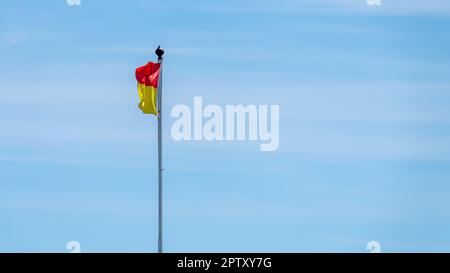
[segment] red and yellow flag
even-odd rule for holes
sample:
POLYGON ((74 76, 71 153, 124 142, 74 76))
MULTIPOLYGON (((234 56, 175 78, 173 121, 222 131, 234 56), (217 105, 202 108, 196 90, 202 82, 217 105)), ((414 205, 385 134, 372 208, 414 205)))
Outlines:
POLYGON ((140 100, 139 107, 144 114, 152 114, 157 115, 157 94, 158 82, 160 70, 160 63, 149 62, 145 65, 136 69, 136 74, 138 93, 140 100))

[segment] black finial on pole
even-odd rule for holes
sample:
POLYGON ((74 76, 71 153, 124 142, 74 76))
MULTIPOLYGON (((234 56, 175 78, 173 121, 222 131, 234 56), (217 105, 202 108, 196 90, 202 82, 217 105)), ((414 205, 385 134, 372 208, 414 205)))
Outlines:
POLYGON ((155 53, 158 57, 158 60, 162 59, 162 57, 164 53, 164 49, 159 46, 158 46, 156 50, 155 49, 155 53))

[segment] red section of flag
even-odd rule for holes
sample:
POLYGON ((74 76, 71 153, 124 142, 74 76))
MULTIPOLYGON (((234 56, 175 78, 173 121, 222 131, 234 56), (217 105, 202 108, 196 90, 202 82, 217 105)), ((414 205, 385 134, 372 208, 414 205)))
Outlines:
POLYGON ((150 62, 145 65, 136 69, 136 79, 138 83, 143 84, 146 86, 151 86, 157 88, 160 68, 160 63, 156 63, 150 62))

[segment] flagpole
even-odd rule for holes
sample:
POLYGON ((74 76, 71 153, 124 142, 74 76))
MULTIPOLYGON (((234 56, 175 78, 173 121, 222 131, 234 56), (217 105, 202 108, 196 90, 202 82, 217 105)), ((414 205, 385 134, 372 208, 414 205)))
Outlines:
POLYGON ((158 120, 158 253, 162 253, 163 251, 162 223, 162 215, 163 211, 162 206, 163 206, 162 201, 162 174, 163 170, 162 161, 162 75, 163 57, 164 51, 159 45, 155 52, 158 57, 158 63, 160 63, 160 70, 158 82, 157 92, 158 120))

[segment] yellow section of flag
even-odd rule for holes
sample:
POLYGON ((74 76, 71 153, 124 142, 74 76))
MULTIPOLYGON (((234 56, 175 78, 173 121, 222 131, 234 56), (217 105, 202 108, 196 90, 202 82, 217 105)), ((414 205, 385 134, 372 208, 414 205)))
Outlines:
POLYGON ((138 89, 138 94, 140 99, 139 108, 141 109, 144 114, 152 114, 157 115, 157 88, 156 88, 152 86, 146 86, 143 84, 138 83, 137 87, 138 89))

